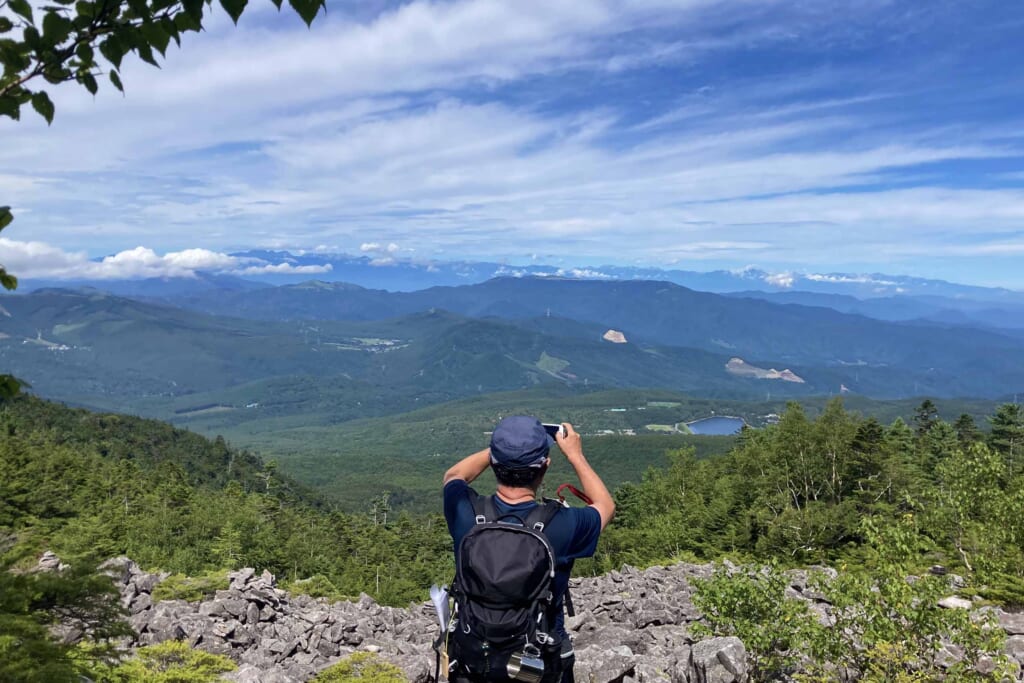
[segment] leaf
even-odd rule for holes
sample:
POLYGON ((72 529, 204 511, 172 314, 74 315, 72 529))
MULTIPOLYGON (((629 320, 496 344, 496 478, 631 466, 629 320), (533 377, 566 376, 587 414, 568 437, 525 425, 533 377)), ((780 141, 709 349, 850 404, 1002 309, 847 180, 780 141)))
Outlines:
POLYGON ((169 36, 174 39, 175 43, 180 47, 180 32, 174 21, 168 16, 163 16, 160 20, 160 25, 169 36))
POLYGON ((40 91, 33 94, 31 102, 34 109, 47 121, 48 125, 52 124, 54 113, 54 105, 45 91, 40 91))
POLYGON ((278 10, 280 10, 282 5, 282 0, 271 0, 271 2, 275 5, 278 10))
POLYGON ((159 63, 155 59, 148 43, 143 40, 138 43, 135 49, 136 52, 142 60, 160 69, 159 63))
POLYGON ((242 14, 247 4, 247 0, 220 0, 221 5, 232 19, 235 24, 237 24, 238 20, 242 14))
POLYGON ((38 30, 33 26, 29 26, 24 29, 23 34, 23 41, 32 51, 38 51, 42 46, 41 36, 38 30))
MULTIPOLYGON (((18 394, 23 386, 28 386, 27 384, 10 375, 0 375, 0 398, 11 398, 18 394)), ((6 287, 6 282, 3 283, 6 287)))
POLYGON ((147 19, 151 14, 146 0, 127 0, 127 4, 136 17, 140 19, 147 19))
POLYGON ((8 32, 13 29, 13 23, 9 18, 5 17, 0 17, 0 34, 8 32))
MULTIPOLYGON (((75 6, 75 11, 79 18, 90 20, 95 16, 96 10, 96 3, 88 0, 79 0, 75 6)), ((85 25, 89 25, 87 21, 85 25)))
POLYGON ((140 28, 140 33, 147 42, 158 50, 161 55, 165 55, 166 48, 170 40, 170 36, 160 25, 150 22, 146 22, 140 28))
POLYGON ((72 21, 56 11, 46 12, 42 22, 43 30, 43 39, 47 44, 55 46, 64 42, 70 34, 72 29, 72 21))
POLYGON ((202 19, 205 0, 181 0, 185 13, 196 21, 201 26, 202 19))
POLYGON ((323 0, 289 0, 290 5, 299 15, 309 27, 324 4, 323 0))
POLYGON ((182 32, 191 31, 200 31, 202 28, 201 22, 187 12, 181 12, 175 16, 174 21, 175 26, 182 32))
POLYGON ((109 78, 111 82, 120 92, 124 93, 124 88, 118 73, 116 70, 111 70, 109 73, 109 78))
POLYGON ((98 90, 98 84, 95 78, 92 74, 87 72, 88 73, 81 74, 78 79, 91 94, 95 95, 98 90))
POLYGON ((0 206, 0 231, 9 225, 10 225, 13 220, 13 215, 9 206, 0 206))
POLYGON ((16 120, 20 120, 20 106, 16 98, 9 95, 0 96, 0 115, 7 116, 12 119, 16 120))
POLYGON ((28 0, 9 0, 8 6, 12 11, 21 16, 30 22, 34 24, 33 12, 28 0))
POLYGON ((76 54, 80 61, 85 65, 89 65, 95 63, 95 54, 91 45, 87 43, 80 43, 76 49, 76 54))
POLYGON ((116 68, 119 69, 124 55, 126 51, 123 45, 117 37, 118 36, 110 35, 99 45, 101 54, 116 68))

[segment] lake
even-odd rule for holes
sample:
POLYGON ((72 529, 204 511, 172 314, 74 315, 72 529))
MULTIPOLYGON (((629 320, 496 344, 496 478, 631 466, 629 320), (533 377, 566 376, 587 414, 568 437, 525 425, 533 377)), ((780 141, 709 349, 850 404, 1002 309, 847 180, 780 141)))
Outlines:
POLYGON ((745 423, 743 419, 735 417, 717 416, 697 420, 686 425, 690 429, 692 433, 702 435, 732 435, 737 433, 741 430, 745 423))

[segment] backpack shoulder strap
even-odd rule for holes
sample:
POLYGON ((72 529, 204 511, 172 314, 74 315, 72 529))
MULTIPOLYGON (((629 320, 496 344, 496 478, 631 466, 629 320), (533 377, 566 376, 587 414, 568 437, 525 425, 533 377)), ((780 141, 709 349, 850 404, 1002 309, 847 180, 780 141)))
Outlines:
POLYGON ((543 503, 539 504, 534 508, 530 512, 524 520, 524 526, 543 533, 554 517, 564 506, 560 501, 551 499, 544 499, 543 503))
POLYGON ((472 505, 475 517, 475 524, 481 524, 496 521, 497 517, 497 510, 492 496, 482 496, 477 494, 471 497, 470 501, 472 505))

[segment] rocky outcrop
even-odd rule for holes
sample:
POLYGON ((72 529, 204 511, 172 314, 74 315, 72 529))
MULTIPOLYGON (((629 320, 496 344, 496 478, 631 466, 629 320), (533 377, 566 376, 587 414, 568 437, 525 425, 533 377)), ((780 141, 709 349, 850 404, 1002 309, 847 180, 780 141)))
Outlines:
MULTIPOLYGON (((277 683, 309 680, 318 671, 356 650, 373 651, 402 668, 411 682, 428 683, 434 674, 434 655, 430 645, 439 630, 433 608, 429 603, 402 608, 382 606, 364 594, 356 602, 336 602, 290 595, 277 587, 274 576, 247 568, 230 574, 230 585, 203 602, 153 601, 152 591, 164 576, 142 572, 130 559, 118 558, 105 566, 116 577, 136 635, 134 645, 140 646, 172 639, 184 640, 197 648, 230 656, 240 667, 226 678, 245 683, 277 683)), ((640 571, 629 567, 598 577, 572 580, 572 593, 577 615, 565 620, 576 646, 576 679, 582 683, 742 683, 748 680, 745 646, 737 638, 696 639, 691 628, 702 616, 691 601, 691 580, 711 576, 711 565, 680 564, 640 571)), ((1024 615, 998 612, 1000 623, 1008 634, 1007 653, 1017 661, 1024 664, 1024 615)), ((828 605, 808 585, 806 572, 790 572, 790 594, 809 601, 816 612, 825 616, 828 605)))
POLYGON ((621 331, 610 329, 603 334, 602 338, 603 340, 618 344, 624 344, 628 342, 625 336, 621 331))
POLYGON ((741 358, 734 357, 727 362, 725 367, 727 372, 733 375, 743 377, 750 377, 758 379, 777 380, 796 383, 805 383, 805 380, 790 370, 786 369, 780 371, 773 368, 765 369, 748 363, 741 358))

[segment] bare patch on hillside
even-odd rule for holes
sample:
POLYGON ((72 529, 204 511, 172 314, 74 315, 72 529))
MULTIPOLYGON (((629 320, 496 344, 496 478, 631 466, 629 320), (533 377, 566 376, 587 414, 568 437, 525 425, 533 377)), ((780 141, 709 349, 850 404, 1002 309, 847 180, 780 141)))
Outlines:
POLYGON ((610 329, 605 332, 602 338, 607 341, 618 344, 624 344, 628 342, 624 334, 620 331, 610 329))
POLYGON ((727 372, 733 375, 741 377, 752 377, 758 379, 779 380, 796 383, 805 383, 805 380, 794 373, 790 369, 785 369, 780 371, 773 368, 766 369, 746 363, 742 358, 734 357, 727 362, 725 367, 727 372))

